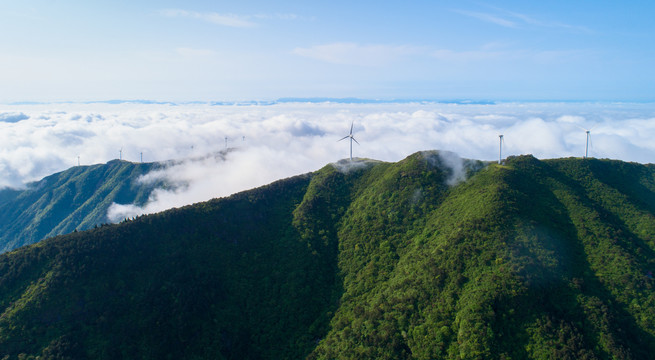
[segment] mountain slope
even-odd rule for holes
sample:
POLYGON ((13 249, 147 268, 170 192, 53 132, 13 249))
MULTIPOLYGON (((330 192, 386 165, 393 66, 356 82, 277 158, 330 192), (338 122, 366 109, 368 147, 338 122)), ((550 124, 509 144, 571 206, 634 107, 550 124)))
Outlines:
POLYGON ((163 184, 141 184, 136 181, 138 177, 162 165, 155 163, 135 163, 115 160, 108 163, 89 166, 78 166, 47 177, 37 182, 32 183, 24 190, 4 189, 0 190, 0 253, 28 244, 34 243, 47 237, 88 229, 96 225, 109 222, 107 211, 112 203, 131 203, 144 204, 153 189, 163 184))
POLYGON ((378 359, 571 358, 649 358, 655 349, 655 314, 652 272, 655 264, 655 170, 654 166, 595 159, 561 159, 541 161, 529 156, 511 158, 503 165, 464 161, 467 181, 450 186, 457 172, 446 153, 422 152, 397 163, 362 161, 330 165, 316 172, 229 197, 47 240, 0 256, 0 353, 15 357, 119 359, 124 358, 240 358, 374 358, 378 359))
MULTIPOLYGON (((354 245, 349 249, 363 249, 367 260, 353 268, 379 276, 382 259, 387 258, 383 280, 350 298, 347 290, 329 334, 312 355, 317 358, 625 358, 648 358, 653 350, 654 319, 652 281, 648 274, 653 265, 653 212, 641 211, 642 222, 631 231, 594 197, 604 195, 611 199, 620 199, 622 193, 611 185, 583 182, 594 166, 615 177, 624 189, 651 189, 644 194, 653 194, 653 169, 638 165, 604 161, 560 160, 542 162, 530 157, 509 160, 508 167, 494 165, 453 190, 427 217, 420 233, 416 235, 416 226, 411 226, 399 237, 388 234, 383 238, 396 239, 387 246, 354 245), (634 174, 640 169, 641 177, 631 176, 628 182, 623 174, 634 174)), ((368 274, 343 285, 348 289, 359 289, 368 274)), ((342 251, 340 263, 351 262, 359 256, 342 251)), ((630 210, 630 201, 619 204, 630 210)))
POLYGON ((317 314, 309 310, 313 302, 317 311, 322 309, 321 304, 331 299, 330 288, 323 292, 316 281, 326 276, 317 271, 307 244, 301 243, 291 224, 291 211, 303 194, 309 179, 300 177, 256 191, 235 196, 229 199, 166 212, 160 215, 141 217, 136 220, 52 239, 6 254, 8 261, 20 261, 22 265, 3 263, 2 294, 11 294, 2 303, 0 352, 16 355, 29 349, 44 349, 44 353, 60 351, 74 358, 189 358, 222 358, 220 354, 240 354, 249 358, 265 352, 278 359, 297 349, 296 341, 304 344, 303 353, 315 338, 300 340, 296 329, 301 326, 303 334, 316 322, 317 314), (289 309, 303 309, 290 317, 289 309), (292 297, 282 296, 287 293, 296 294, 292 297), (23 322, 26 326, 13 326, 23 322))

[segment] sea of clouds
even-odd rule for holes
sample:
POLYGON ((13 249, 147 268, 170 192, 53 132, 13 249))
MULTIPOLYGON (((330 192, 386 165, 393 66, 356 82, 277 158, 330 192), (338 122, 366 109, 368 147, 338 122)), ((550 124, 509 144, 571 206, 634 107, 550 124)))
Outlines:
POLYGON ((337 141, 347 135, 353 122, 355 139, 361 144, 353 144, 353 156, 386 161, 398 161, 417 151, 436 149, 454 152, 463 158, 498 160, 499 134, 504 134, 503 157, 530 153, 539 158, 579 157, 584 155, 586 138, 585 129, 591 129, 592 141, 589 156, 647 163, 655 162, 655 104, 619 103, 510 103, 486 104, 407 103, 359 104, 298 102, 261 105, 163 104, 122 103, 0 105, 0 187, 23 187, 26 183, 73 166, 103 163, 122 156, 123 160, 152 162, 174 159, 181 160, 175 165, 143 177, 144 182, 165 179, 178 186, 174 190, 154 192, 149 203, 143 209, 127 204, 113 206, 109 215, 113 220, 144 213, 149 213, 223 196, 269 183, 275 180, 315 170, 349 156, 349 140, 337 141), (206 156, 224 151, 230 149, 224 156, 206 156))

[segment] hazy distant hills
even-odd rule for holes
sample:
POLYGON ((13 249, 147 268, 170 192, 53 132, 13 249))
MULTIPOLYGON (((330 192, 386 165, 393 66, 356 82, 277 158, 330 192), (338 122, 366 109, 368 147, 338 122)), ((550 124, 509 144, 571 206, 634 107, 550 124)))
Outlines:
POLYGON ((485 359, 646 359, 655 354, 655 167, 648 165, 593 159, 561 159, 541 161, 530 156, 512 157, 503 165, 466 161, 457 166, 447 154, 423 151, 396 163, 367 161, 345 162, 228 197, 54 238, 0 255, 0 353, 11 359, 37 357, 48 359, 485 359), (458 169, 468 174, 468 180, 453 184, 458 169))
MULTIPOLYGON (((246 106, 254 105, 265 106, 290 103, 329 103, 352 104, 392 104, 415 103, 466 104, 490 105, 496 102, 487 100, 455 99, 448 100, 415 98, 389 99, 346 98, 314 97, 315 98, 293 97, 275 99, 273 100, 255 100, 233 101, 212 101, 206 102, 202 101, 180 102, 176 102, 136 99, 129 100, 123 99, 105 100, 82 102, 84 104, 107 104, 116 105, 120 104, 161 105, 169 105, 173 106, 191 104, 207 104, 217 106, 227 105, 231 106, 235 105, 246 106)), ((14 102, 9 105, 29 105, 52 104, 47 102, 14 102)), ((74 102, 64 102, 67 103, 76 103, 74 102)))
POLYGON ((107 211, 112 203, 131 204, 142 204, 146 202, 152 190, 161 184, 144 184, 136 181, 138 177, 162 165, 154 163, 133 163, 125 161, 114 160, 104 164, 74 167, 65 171, 51 175, 39 181, 29 184, 26 189, 20 190, 5 188, 0 190, 0 253, 28 244, 34 243, 47 237, 88 229, 94 226, 109 222, 107 211))

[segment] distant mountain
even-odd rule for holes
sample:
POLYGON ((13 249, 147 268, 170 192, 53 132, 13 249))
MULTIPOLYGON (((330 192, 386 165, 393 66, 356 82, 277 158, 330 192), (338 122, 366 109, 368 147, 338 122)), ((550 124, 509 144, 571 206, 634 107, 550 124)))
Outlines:
POLYGON ((8 358, 85 359, 648 359, 655 351, 655 166, 585 158, 541 161, 530 156, 512 157, 504 165, 467 161, 457 164, 449 154, 422 151, 396 163, 368 161, 343 162, 236 195, 50 239, 0 255, 0 353, 8 358))
MULTIPOLYGON (((354 104, 406 104, 413 103, 436 104, 484 105, 493 105, 497 103, 496 101, 484 100, 460 99, 426 99, 416 98, 394 99, 372 99, 348 97, 344 98, 316 97, 288 97, 274 100, 207 101, 187 101, 177 102, 136 99, 130 100, 119 99, 111 100, 102 100, 82 102, 82 104, 108 104, 112 105, 127 104, 154 105, 169 105, 173 106, 195 104, 206 104, 216 106, 269 106, 278 104, 293 103, 306 103, 310 104, 323 103, 354 104)), ((33 105, 52 104, 51 102, 14 102, 9 105, 33 105)), ((78 102, 54 102, 57 104, 74 104, 78 102)))
POLYGON ((165 185, 160 183, 144 184, 136 181, 141 175, 164 165, 155 163, 133 163, 125 161, 114 160, 104 164, 74 167, 65 171, 51 175, 39 181, 29 184, 25 190, 0 189, 0 253, 28 244, 32 244, 45 238, 78 230, 84 230, 108 222, 107 211, 111 203, 132 204, 144 204, 154 188, 165 185))
POLYGON ((425 99, 414 99, 410 98, 406 99, 373 99, 351 98, 331 98, 327 97, 305 98, 299 97, 301 98, 281 98, 274 102, 277 103, 329 103, 352 104, 396 104, 419 103, 457 104, 493 105, 497 102, 484 100, 447 100, 425 99))

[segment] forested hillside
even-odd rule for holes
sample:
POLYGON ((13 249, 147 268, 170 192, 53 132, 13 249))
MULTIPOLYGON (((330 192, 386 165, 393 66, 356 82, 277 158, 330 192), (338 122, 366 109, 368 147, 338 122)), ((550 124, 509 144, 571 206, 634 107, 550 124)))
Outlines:
POLYGON ((112 203, 143 205, 154 188, 163 184, 144 184, 136 181, 138 177, 163 165, 155 163, 133 163, 125 161, 114 160, 107 163, 88 166, 77 166, 30 184, 25 189, 17 190, 8 188, 0 189, 0 253, 28 244, 32 244, 45 238, 91 228, 104 223, 108 223, 107 212, 112 203))
POLYGON ((396 163, 360 161, 328 165, 317 172, 280 181, 258 189, 117 224, 50 239, 0 255, 0 354, 13 358, 121 359, 336 359, 645 359, 655 354, 655 298, 652 274, 655 268, 655 166, 596 159, 560 159, 541 161, 530 156, 512 157, 503 165, 466 161, 453 168, 452 155, 423 151, 396 163), (459 169, 466 172, 467 180, 455 183, 459 169))

